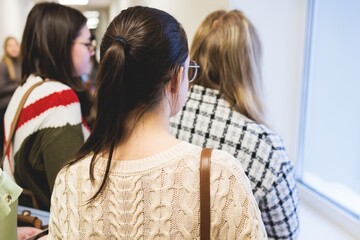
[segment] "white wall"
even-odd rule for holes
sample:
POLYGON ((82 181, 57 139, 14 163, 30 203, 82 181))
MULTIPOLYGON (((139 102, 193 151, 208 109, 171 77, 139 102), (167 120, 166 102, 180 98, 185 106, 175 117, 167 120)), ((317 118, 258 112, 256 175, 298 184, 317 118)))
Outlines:
POLYGON ((3 46, 5 38, 10 35, 16 37, 20 43, 26 19, 28 13, 33 5, 33 0, 6 0, 1 2, 0 13, 0 56, 3 56, 4 51, 3 50, 3 46))
POLYGON ((114 0, 114 1, 110 9, 110 17, 111 19, 117 15, 121 10, 131 6, 140 5, 158 8, 167 12, 174 16, 183 26, 188 36, 189 46, 190 46, 194 33, 196 29, 204 18, 207 15, 214 10, 223 9, 227 10, 229 6, 229 0, 212 1, 206 0, 114 0))

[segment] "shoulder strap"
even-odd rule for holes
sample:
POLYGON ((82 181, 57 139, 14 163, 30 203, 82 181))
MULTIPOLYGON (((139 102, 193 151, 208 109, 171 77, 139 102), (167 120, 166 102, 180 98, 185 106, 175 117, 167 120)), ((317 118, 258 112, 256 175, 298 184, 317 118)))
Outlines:
POLYGON ((200 172, 200 240, 210 240, 210 184, 210 165, 212 149, 210 148, 203 148, 201 153, 200 172))
POLYGON ((15 131, 19 118, 20 114, 25 103, 28 97, 33 90, 35 88, 45 82, 46 81, 40 81, 31 86, 25 93, 19 104, 18 108, 16 112, 13 120, 11 124, 11 127, 9 137, 6 144, 2 158, 0 163, 0 167, 4 166, 3 165, 4 160, 9 148, 13 138, 15 131))

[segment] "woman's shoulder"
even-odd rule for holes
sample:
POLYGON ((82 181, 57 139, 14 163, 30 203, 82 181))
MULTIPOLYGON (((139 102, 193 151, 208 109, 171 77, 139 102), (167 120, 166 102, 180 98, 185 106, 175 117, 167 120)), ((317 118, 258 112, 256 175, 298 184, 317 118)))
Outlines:
POLYGON ((92 155, 89 155, 71 164, 68 164, 66 165, 61 169, 57 175, 57 178, 62 179, 73 175, 74 176, 78 176, 82 174, 80 173, 89 173, 90 166, 92 157, 92 155))
MULTIPOLYGON (((237 160, 234 156, 227 152, 222 150, 211 148, 211 155, 210 160, 211 170, 211 174, 215 176, 220 175, 231 178, 234 177, 241 182, 248 181, 244 171, 241 164, 239 160, 237 160)), ((201 160, 201 155, 203 148, 186 142, 181 143, 187 148, 187 151, 183 151, 182 159, 187 160, 193 163, 194 159, 198 159, 199 165, 201 160)))
MULTIPOLYGON (((206 111, 210 112, 216 116, 213 120, 217 126, 218 123, 225 123, 233 129, 241 129, 250 133, 264 136, 270 142, 274 142, 277 146, 281 141, 281 137, 277 134, 265 124, 258 123, 250 119, 233 108, 229 102, 223 97, 219 91, 214 89, 208 88, 198 85, 192 85, 189 91, 189 99, 195 101, 201 101, 202 106, 201 110, 202 112, 206 111)), ((195 108, 199 107, 199 103, 194 103, 188 100, 187 104, 194 104, 195 108)))
POLYGON ((32 92, 29 97, 29 101, 26 102, 30 104, 40 99, 49 103, 50 102, 59 101, 57 100, 64 99, 61 101, 66 101, 77 102, 79 101, 77 96, 74 90, 68 86, 60 82, 53 80, 42 79, 41 77, 30 75, 22 87, 24 93, 32 86, 40 82, 44 82, 35 88, 32 92))
POLYGON ((227 152, 222 150, 214 149, 213 148, 211 158, 212 170, 214 167, 216 171, 216 168, 222 172, 222 174, 228 175, 228 177, 235 176, 238 180, 242 181, 246 181, 247 177, 246 176, 243 168, 240 161, 234 157, 234 156, 227 152))
POLYGON ((67 85, 58 81, 54 80, 48 80, 46 79, 43 84, 39 86, 39 89, 46 90, 50 92, 52 91, 55 92, 67 91, 74 92, 74 90, 67 85))
MULTIPOLYGON (((230 130, 233 129, 240 129, 246 139, 246 137, 255 138, 259 138, 263 139, 265 143, 271 147, 275 147, 275 148, 284 146, 282 139, 277 133, 268 126, 262 123, 258 123, 238 112, 234 110, 232 110, 231 118, 229 119, 228 120, 228 125, 231 126, 230 130)), ((247 141, 242 141, 245 142, 247 141)))
MULTIPOLYGON (((233 166, 237 166, 241 167, 240 163, 234 156, 227 152, 226 151, 213 148, 209 148, 211 149, 211 163, 219 164, 227 167, 232 168, 233 166)), ((205 149, 197 145, 183 141, 181 141, 181 146, 183 154, 188 155, 192 155, 192 157, 194 157, 198 156, 200 161, 201 150, 205 149)))
POLYGON ((44 79, 39 76, 31 75, 29 76, 28 76, 26 80, 20 87, 21 90, 25 92, 26 91, 36 84, 39 84, 41 81, 41 84, 35 87, 36 88, 32 91, 34 92, 40 89, 41 89, 42 92, 56 92, 66 90, 70 90, 72 89, 68 86, 58 81, 54 80, 44 79))

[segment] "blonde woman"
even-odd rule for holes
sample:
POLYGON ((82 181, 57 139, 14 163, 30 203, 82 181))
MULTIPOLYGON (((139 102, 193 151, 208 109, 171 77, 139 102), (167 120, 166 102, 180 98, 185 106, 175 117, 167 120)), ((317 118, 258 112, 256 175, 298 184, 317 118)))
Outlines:
MULTIPOLYGON (((0 64, 0 143, 3 147, 3 139, 4 133, 3 122, 4 114, 11 97, 18 85, 20 78, 20 74, 21 70, 19 58, 20 47, 18 42, 15 37, 10 36, 5 39, 4 44, 4 55, 0 64)), ((0 146, 0 158, 2 155, 3 150, 0 146)))
POLYGON ((188 99, 181 112, 170 120, 172 133, 178 138, 203 147, 207 146, 227 151, 236 157, 241 163, 251 183, 252 190, 259 206, 269 239, 296 239, 299 224, 297 210, 298 200, 293 165, 288 158, 281 138, 265 126, 265 122, 261 93, 261 76, 260 72, 261 46, 259 38, 253 25, 240 10, 227 11, 216 11, 207 16, 196 31, 191 48, 191 58, 197 62, 200 67, 198 76, 191 84, 188 95, 188 99))

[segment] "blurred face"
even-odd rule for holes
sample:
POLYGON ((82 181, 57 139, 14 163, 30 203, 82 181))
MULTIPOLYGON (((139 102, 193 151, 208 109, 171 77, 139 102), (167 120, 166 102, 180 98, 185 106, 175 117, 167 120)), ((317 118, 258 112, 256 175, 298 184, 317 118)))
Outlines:
POLYGON ((5 48, 6 55, 12 58, 15 58, 19 56, 20 47, 19 46, 18 42, 14 39, 10 38, 7 42, 5 48))
POLYGON ((74 76, 80 76, 89 74, 91 69, 91 63, 90 59, 94 54, 94 48, 92 43, 90 39, 91 35, 89 29, 85 26, 80 30, 79 34, 80 33, 78 37, 73 41, 73 45, 71 50, 72 58, 73 63, 75 72, 74 71, 74 76))

